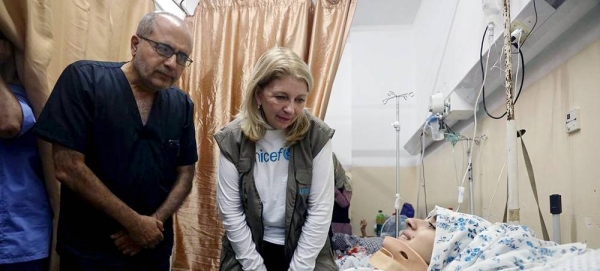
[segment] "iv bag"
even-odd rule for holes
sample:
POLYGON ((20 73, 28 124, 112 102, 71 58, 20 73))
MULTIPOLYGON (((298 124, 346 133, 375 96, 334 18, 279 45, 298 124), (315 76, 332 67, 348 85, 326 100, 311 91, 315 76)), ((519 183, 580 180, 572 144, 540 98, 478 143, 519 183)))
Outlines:
POLYGON ((501 12, 500 5, 498 0, 482 0, 482 8, 485 15, 488 23, 499 21, 499 19, 501 16, 501 12))

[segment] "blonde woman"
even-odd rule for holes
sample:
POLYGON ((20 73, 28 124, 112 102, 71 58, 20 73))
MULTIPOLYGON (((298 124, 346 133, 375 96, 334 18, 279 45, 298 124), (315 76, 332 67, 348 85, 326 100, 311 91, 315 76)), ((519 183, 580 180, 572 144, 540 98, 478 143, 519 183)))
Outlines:
POLYGON ((218 209, 226 231, 222 246, 220 270, 266 270, 270 271, 293 270, 337 270, 328 238, 334 199, 334 186, 331 139, 334 131, 317 118, 305 110, 305 104, 313 84, 313 78, 306 63, 290 49, 274 48, 264 53, 258 61, 245 87, 245 94, 240 113, 235 120, 214 136, 222 153, 219 160, 219 176, 217 193, 218 209))

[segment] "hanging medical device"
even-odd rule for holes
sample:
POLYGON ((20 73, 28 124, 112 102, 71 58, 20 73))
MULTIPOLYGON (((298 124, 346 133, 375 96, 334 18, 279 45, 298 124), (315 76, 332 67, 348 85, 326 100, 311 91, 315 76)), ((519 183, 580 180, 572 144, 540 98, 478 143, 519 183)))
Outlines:
POLYGON ((444 139, 445 125, 443 119, 447 111, 447 105, 444 99, 444 93, 439 92, 431 96, 430 105, 431 103, 430 111, 432 115, 429 119, 428 124, 430 129, 431 135, 433 141, 440 141, 444 139))
POLYGON ((488 23, 493 25, 495 24, 494 22, 501 19, 502 17, 501 12, 500 5, 498 0, 482 0, 482 9, 488 23))
POLYGON ((465 189, 464 184, 465 178, 469 177, 468 178, 469 184, 469 200, 470 214, 474 214, 474 207, 473 172, 472 153, 473 151, 472 144, 479 145, 488 138, 486 134, 474 138, 468 137, 463 136, 459 134, 448 134, 447 139, 453 146, 460 141, 467 141, 466 156, 467 154, 467 168, 461 182, 458 185, 458 206, 455 211, 460 211, 460 206, 464 200, 465 189))
POLYGON ((414 96, 413 92, 398 94, 391 91, 387 93, 388 97, 383 100, 384 106, 390 99, 396 99, 396 121, 392 125, 396 132, 396 190, 395 201, 394 205, 396 216, 395 214, 396 223, 395 236, 399 236, 400 226, 401 223, 400 218, 401 205, 400 202, 400 122, 400 105, 399 107, 400 98, 406 100, 410 97, 414 96))

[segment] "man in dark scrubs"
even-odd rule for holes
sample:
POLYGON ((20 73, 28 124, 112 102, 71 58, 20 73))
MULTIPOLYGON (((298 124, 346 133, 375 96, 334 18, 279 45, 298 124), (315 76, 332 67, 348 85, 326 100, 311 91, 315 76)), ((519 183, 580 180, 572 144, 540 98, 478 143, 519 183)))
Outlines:
POLYGON ((172 215, 180 206, 191 190, 197 157, 194 123, 193 104, 189 97, 173 85, 192 60, 188 57, 192 50, 192 39, 188 29, 182 20, 168 13, 151 13, 144 16, 131 40, 132 61, 124 63, 78 61, 68 66, 59 78, 34 130, 37 136, 52 143, 57 178, 62 184, 57 250, 61 258, 61 270, 169 270, 173 240, 172 215))

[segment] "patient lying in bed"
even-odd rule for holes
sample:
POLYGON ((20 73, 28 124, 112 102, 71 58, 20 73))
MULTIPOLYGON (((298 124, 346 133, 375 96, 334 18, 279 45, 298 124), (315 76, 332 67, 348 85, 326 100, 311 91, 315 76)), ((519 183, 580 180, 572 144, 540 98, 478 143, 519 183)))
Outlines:
POLYGON ((425 270, 576 270, 600 270, 600 252, 587 249, 584 243, 576 243, 560 245, 556 243, 537 239, 529 228, 525 226, 500 223, 493 224, 477 216, 459 213, 437 206, 428 219, 408 219, 406 228, 395 242, 402 242, 404 246, 415 254, 419 260, 425 262, 425 270))
POLYGON ((361 232, 362 236, 350 235, 342 233, 334 233, 331 239, 331 243, 332 249, 338 251, 343 254, 352 254, 353 250, 356 253, 359 249, 364 251, 368 254, 372 254, 382 248, 383 242, 383 237, 368 237, 366 231, 367 222, 364 219, 360 221, 361 232))

